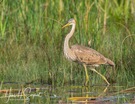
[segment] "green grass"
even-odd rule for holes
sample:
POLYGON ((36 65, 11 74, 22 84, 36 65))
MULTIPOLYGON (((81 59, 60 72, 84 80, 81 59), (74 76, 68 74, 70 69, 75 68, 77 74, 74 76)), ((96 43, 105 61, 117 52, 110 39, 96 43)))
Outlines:
MULTIPOLYGON (((116 75, 115 79, 118 85, 122 84, 127 85, 135 85, 134 81, 135 77, 135 40, 135 3, 134 1, 126 0, 111 0, 113 1, 105 0, 86 0, 84 1, 78 0, 28 0, 3 0, 0 4, 0 80, 4 82, 30 82, 34 80, 40 79, 47 83, 57 86, 64 86, 64 84, 70 84, 71 80, 75 84, 81 84, 85 78, 85 74, 82 66, 80 65, 69 62, 63 55, 63 43, 65 35, 69 32, 69 28, 67 29, 60 28, 71 18, 75 18, 77 23, 76 30, 73 37, 70 42, 74 45, 76 43, 91 47, 98 51, 115 62, 116 66, 116 75), (89 40, 91 43, 89 46, 89 40)), ((101 78, 95 74, 91 74, 91 70, 89 73, 92 77, 92 83, 98 83, 97 79, 103 82, 101 78)), ((98 68, 103 74, 106 72, 105 67, 100 67, 98 68)), ((107 70, 111 69, 108 66, 107 70)))
MULTIPOLYGON (((134 31, 135 33, 134 24, 134 12, 135 8, 133 6, 135 3, 130 1, 120 2, 113 0, 110 3, 108 0, 104 1, 96 1, 98 0, 90 1, 79 1, 81 2, 73 1, 61 1, 63 0, 55 1, 46 1, 42 0, 38 1, 21 1, 15 0, 14 2, 5 0, 3 0, 0 5, 1 5, 0 30, 1 28, 0 39, 1 37, 0 48, 0 56, 1 60, 0 63, 1 72, 0 76, 1 80, 8 81, 27 81, 39 78, 43 78, 46 81, 49 77, 53 80, 60 80, 64 78, 67 80, 69 80, 71 66, 69 62, 63 57, 63 40, 65 36, 69 29, 62 30, 61 27, 67 20, 71 18, 75 18, 77 22, 77 25, 75 34, 71 41, 72 43, 76 43, 81 44, 88 46, 88 42, 91 41, 90 46, 103 54, 107 57, 113 60, 116 64, 116 68, 118 79, 121 80, 125 79, 125 83, 132 80, 134 77, 134 67, 135 69, 134 60, 135 57, 134 52, 135 52, 134 45, 135 38, 134 31), (62 78, 58 78, 59 75, 62 78)), ((77 68, 75 64, 74 66, 75 70, 77 68)), ((74 78, 77 76, 73 76, 74 78)))

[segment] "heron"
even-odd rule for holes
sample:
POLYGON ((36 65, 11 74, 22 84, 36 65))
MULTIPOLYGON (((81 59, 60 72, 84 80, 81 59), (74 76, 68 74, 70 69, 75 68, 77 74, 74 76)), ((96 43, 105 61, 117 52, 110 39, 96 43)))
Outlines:
POLYGON ((89 80, 89 76, 87 70, 87 66, 91 66, 90 70, 94 71, 95 72, 102 77, 107 84, 110 85, 110 84, 106 78, 94 68, 91 67, 98 67, 98 66, 103 64, 105 65, 109 65, 113 67, 115 66, 114 62, 104 56, 95 50, 91 48, 84 46, 80 45, 76 44, 78 45, 74 45, 70 46, 69 44, 69 41, 73 35, 75 31, 76 23, 75 19, 71 18, 62 28, 64 28, 71 25, 72 27, 70 31, 66 36, 64 42, 64 56, 69 60, 75 62, 77 62, 83 65, 85 72, 85 81, 84 85, 85 83, 86 87, 89 80))

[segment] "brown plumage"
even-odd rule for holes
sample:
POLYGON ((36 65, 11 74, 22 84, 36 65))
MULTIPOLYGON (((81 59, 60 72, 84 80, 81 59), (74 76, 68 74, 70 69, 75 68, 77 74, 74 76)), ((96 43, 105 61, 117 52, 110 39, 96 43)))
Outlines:
POLYGON ((74 60, 80 63, 83 63, 87 65, 94 66, 99 66, 100 64, 104 64, 114 66, 114 63, 109 59, 104 57, 103 55, 96 51, 94 49, 79 45, 73 45, 72 47, 71 45, 71 50, 72 50, 76 57, 76 60, 74 60))
MULTIPOLYGON (((87 83, 89 80, 89 78, 86 67, 87 65, 90 66, 98 66, 102 64, 109 65, 114 67, 115 66, 114 62, 113 62, 109 59, 105 57, 101 54, 95 50, 91 48, 79 45, 75 45, 71 46, 71 47, 70 49, 69 42, 69 41, 73 34, 75 30, 75 27, 76 23, 74 19, 70 19, 67 24, 63 26, 63 28, 67 26, 72 25, 71 31, 68 33, 65 39, 64 44, 64 54, 66 57, 68 59, 72 61, 73 61, 83 64, 84 68, 85 68, 86 78, 85 85, 87 85, 87 83)), ((94 69, 91 68, 91 70, 95 72, 101 76, 107 83, 109 86, 109 83, 106 78, 94 69)))

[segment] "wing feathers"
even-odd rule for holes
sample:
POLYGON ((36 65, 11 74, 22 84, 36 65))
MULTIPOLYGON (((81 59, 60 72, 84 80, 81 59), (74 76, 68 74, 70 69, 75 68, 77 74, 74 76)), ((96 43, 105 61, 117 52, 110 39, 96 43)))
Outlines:
POLYGON ((79 45, 73 45, 71 48, 71 50, 75 53, 76 57, 76 61, 87 64, 88 65, 94 65, 105 64, 107 61, 105 57, 103 55, 91 48, 86 47, 79 45))

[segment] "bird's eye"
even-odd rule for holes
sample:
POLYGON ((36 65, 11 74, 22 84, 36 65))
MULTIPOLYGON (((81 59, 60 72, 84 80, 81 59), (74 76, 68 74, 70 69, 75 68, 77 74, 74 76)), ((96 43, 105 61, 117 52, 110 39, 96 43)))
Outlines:
POLYGON ((68 21, 68 22, 72 22, 74 19, 73 18, 68 21))

